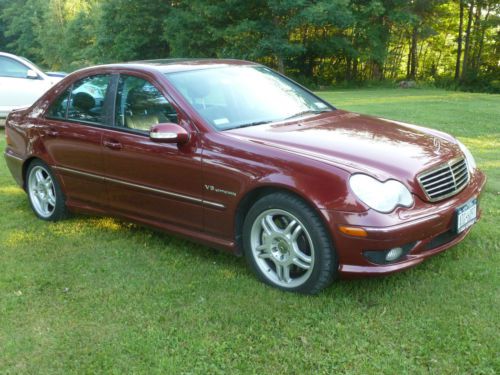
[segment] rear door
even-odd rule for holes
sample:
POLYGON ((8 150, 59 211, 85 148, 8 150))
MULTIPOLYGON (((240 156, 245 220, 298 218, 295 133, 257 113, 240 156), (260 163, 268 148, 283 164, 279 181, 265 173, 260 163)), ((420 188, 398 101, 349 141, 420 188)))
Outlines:
POLYGON ((104 171, 102 156, 102 133, 105 128, 110 125, 110 112, 108 108, 113 96, 111 88, 112 74, 99 74, 84 78, 74 83, 53 102, 46 113, 40 131, 43 143, 52 160, 53 166, 63 183, 69 203, 81 206, 89 206, 97 208, 106 206, 107 199, 103 177, 104 171))
POLYGON ((203 220, 202 195, 201 150, 198 144, 196 133, 187 120, 160 88, 151 78, 135 73, 121 75, 118 82, 115 106, 115 130, 107 130, 103 138, 103 157, 107 179, 107 189, 109 193, 109 204, 116 211, 130 217, 137 217, 164 226, 174 225, 182 230, 201 229, 203 220), (191 139, 188 144, 182 145, 155 142, 150 139, 149 132, 152 125, 165 122, 178 123, 191 133, 191 139))

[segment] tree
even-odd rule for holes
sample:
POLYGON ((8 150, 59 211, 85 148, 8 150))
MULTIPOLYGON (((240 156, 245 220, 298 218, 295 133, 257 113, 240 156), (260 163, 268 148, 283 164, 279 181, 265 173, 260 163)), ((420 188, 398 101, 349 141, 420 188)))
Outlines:
POLYGON ((468 11, 468 19, 465 34, 465 43, 463 59, 462 68, 462 80, 465 79, 465 78, 467 74, 467 70, 469 61, 468 62, 470 51, 471 31, 474 6, 474 0, 473 0, 469 2, 468 11))
POLYGON ((137 59, 145 59, 167 57, 169 53, 169 45, 163 37, 163 22, 168 15, 171 7, 169 2, 162 0, 150 0, 146 2, 131 0, 107 0, 99 4, 96 41, 96 51, 97 59, 102 62, 119 61, 127 61, 137 59))
POLYGON ((460 76, 460 66, 462 50, 462 42, 463 26, 464 6, 464 2, 463 0, 459 0, 459 10, 460 8, 459 17, 458 37, 457 40, 457 53, 455 69, 455 75, 453 79, 458 80, 460 76))
POLYGON ((309 85, 329 85, 344 81, 361 83, 369 80, 427 79, 438 84, 455 80, 462 88, 494 90, 499 79, 500 32, 499 23, 500 6, 498 0, 222 0, 153 0, 146 2, 131 0, 0 0, 0 48, 25 56, 51 69, 71 70, 98 63, 171 57, 221 57, 246 59, 260 62, 279 70, 309 85))

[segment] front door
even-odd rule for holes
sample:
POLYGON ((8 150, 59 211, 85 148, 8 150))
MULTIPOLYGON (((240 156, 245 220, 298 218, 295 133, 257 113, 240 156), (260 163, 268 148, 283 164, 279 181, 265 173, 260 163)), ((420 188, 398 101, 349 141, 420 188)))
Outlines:
POLYGON ((128 75, 121 75, 118 81, 115 108, 115 128, 103 132, 103 157, 107 179, 107 188, 109 196, 109 206, 120 214, 168 227, 172 225, 188 230, 202 228, 202 200, 201 151, 196 140, 196 134, 187 122, 155 85, 143 77, 128 75), (187 145, 180 146, 176 144, 158 143, 151 140, 148 132, 152 125, 168 122, 182 124, 192 135, 187 145))

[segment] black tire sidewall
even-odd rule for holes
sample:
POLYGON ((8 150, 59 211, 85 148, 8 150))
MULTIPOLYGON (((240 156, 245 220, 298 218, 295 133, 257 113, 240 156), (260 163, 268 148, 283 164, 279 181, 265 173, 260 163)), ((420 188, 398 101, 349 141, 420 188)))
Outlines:
POLYGON ((35 214, 38 218, 47 221, 57 221, 63 219, 68 216, 67 210, 65 202, 65 197, 61 189, 59 182, 49 166, 45 163, 38 159, 34 159, 29 165, 26 171, 25 182, 26 186, 26 190, 31 208, 35 214), (29 190, 29 177, 34 167, 42 167, 50 176, 53 182, 56 202, 54 210, 50 216, 44 217, 39 214, 34 207, 29 190))
POLYGON ((291 194, 285 193, 275 193, 266 196, 260 199, 250 208, 245 219, 243 227, 243 245, 246 260, 250 267, 260 280, 267 284, 278 288, 282 290, 307 294, 316 294, 330 284, 336 276, 338 264, 336 254, 331 237, 320 217, 308 204, 301 199, 291 194), (257 264, 252 252, 250 240, 251 229, 256 218, 263 212, 270 209, 281 209, 290 213, 296 217, 305 225, 313 243, 315 251, 315 257, 313 269, 309 278, 302 284, 293 288, 289 288, 275 284, 265 276, 257 264))

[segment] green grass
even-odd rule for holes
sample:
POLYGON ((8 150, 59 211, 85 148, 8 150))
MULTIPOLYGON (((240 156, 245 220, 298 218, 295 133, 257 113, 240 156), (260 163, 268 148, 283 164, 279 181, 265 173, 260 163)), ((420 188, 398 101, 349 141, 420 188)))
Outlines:
MULTIPOLYGON (((429 126, 455 134, 472 150, 489 179, 482 202, 483 218, 461 244, 409 271, 384 278, 337 282, 317 297, 309 297, 284 293, 260 284, 247 269, 243 260, 173 237, 109 218, 76 217, 58 224, 38 221, 30 211, 26 196, 13 182, 4 163, 0 163, 0 373, 68 374, 73 373, 248 373, 265 374, 269 373, 436 374, 494 374, 500 372, 500 297, 499 293, 500 245, 500 96, 448 92, 436 90, 388 90, 353 90, 319 93, 325 98, 341 108, 429 126)), ((0 149, 6 147, 3 131, 0 135, 0 149)))

